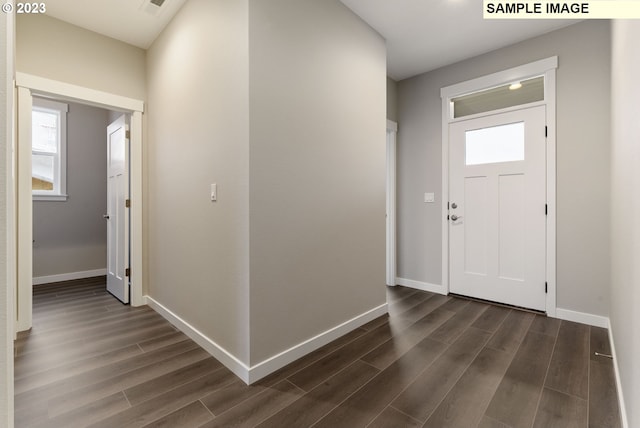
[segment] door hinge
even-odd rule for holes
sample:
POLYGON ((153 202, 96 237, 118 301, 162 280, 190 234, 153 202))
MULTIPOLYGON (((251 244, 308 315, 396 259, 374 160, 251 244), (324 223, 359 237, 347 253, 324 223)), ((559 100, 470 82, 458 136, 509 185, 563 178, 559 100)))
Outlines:
POLYGON ((549 293, 548 292, 548 284, 549 283, 545 282, 545 294, 549 293))
POLYGON ((545 138, 548 137, 548 128, 549 127, 545 126, 545 138))
POLYGON ((131 199, 126 199, 125 202, 125 206, 126 208, 130 208, 131 203, 130 200, 131 199))
POLYGON ((545 204, 545 215, 548 215, 548 204, 545 204))
POLYGON ((130 268, 126 268, 125 271, 125 275, 126 277, 130 277, 130 272, 131 274, 130 268))
POLYGON ((130 139, 130 132, 128 129, 125 133, 125 135, 126 139, 130 139))

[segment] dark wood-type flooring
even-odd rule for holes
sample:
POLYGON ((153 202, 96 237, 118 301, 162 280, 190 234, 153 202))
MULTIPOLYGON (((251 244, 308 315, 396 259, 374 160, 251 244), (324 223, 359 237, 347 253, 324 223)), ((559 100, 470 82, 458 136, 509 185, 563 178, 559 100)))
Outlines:
POLYGON ((606 330, 501 307, 399 287, 388 288, 389 316, 380 317, 249 387, 203 350, 148 307, 136 308, 123 305, 105 291, 104 277, 35 287, 34 302, 34 326, 31 332, 20 334, 15 345, 15 411, 17 427, 255 427, 476 427, 487 428, 620 427, 612 360, 594 353, 611 354, 606 330))

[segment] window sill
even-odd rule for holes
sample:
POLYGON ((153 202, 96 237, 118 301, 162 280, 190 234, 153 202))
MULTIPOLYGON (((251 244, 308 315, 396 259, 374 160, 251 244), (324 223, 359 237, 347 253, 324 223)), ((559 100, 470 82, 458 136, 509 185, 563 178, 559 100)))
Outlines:
POLYGON ((32 197, 33 201, 67 201, 68 195, 45 195, 33 194, 32 197))

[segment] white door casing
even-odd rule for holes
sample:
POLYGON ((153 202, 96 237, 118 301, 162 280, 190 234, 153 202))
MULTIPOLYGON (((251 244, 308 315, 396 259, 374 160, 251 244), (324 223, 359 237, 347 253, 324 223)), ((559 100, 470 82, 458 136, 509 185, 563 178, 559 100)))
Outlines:
MULTIPOLYGON (((538 106, 454 122, 449 125, 449 195, 450 205, 449 238, 450 292, 542 311, 546 310, 545 278, 546 244, 546 165, 545 106, 538 106), (508 128, 516 131, 514 135, 504 135, 503 143, 510 147, 518 146, 518 134, 523 134, 524 152, 515 153, 515 158, 524 160, 482 159, 472 160, 472 138, 482 132, 505 132, 508 128)), ((481 143, 484 148, 502 138, 494 138, 481 143)))
POLYGON ((442 193, 446 199, 443 201, 441 222, 442 230, 442 294, 450 292, 449 228, 448 211, 449 191, 449 124, 462 120, 454 117, 452 98, 461 96, 538 76, 544 76, 544 100, 533 103, 468 117, 465 119, 540 105, 544 105, 546 109, 547 138, 546 143, 546 201, 547 207, 546 230, 546 282, 548 286, 546 297, 546 315, 554 318, 557 314, 556 251, 556 98, 556 70, 558 66, 558 56, 554 56, 482 76, 441 88, 442 134, 442 164, 442 193))
POLYGON ((387 119, 386 143, 387 147, 386 184, 386 285, 391 286, 396 286, 396 280, 396 145, 397 123, 387 119))
POLYGON ((62 100, 81 103, 112 110, 129 112, 131 116, 130 178, 131 220, 131 245, 130 254, 131 268, 130 272, 131 302, 132 306, 141 306, 146 304, 142 286, 144 280, 142 256, 143 245, 142 228, 143 193, 142 172, 142 117, 145 105, 142 101, 29 74, 17 72, 16 78, 18 114, 17 155, 18 172, 13 183, 16 188, 16 208, 17 229, 15 237, 16 252, 16 273, 15 277, 16 295, 15 301, 16 331, 26 331, 32 326, 32 277, 31 222, 32 215, 31 166, 31 115, 32 93, 62 100))
POLYGON ((128 175, 129 161, 129 151, 128 128, 124 114, 108 126, 107 133, 107 213, 104 217, 107 221, 107 239, 108 243, 107 266, 107 290, 124 303, 129 303, 129 280, 126 273, 129 263, 129 215, 126 205, 129 195, 129 179, 128 175))

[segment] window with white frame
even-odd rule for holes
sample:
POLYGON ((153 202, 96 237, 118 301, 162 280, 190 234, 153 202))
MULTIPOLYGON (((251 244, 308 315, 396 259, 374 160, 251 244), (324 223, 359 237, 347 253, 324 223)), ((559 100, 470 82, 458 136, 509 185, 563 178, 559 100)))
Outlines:
POLYGON ((32 111, 32 192, 34 200, 66 200, 66 128, 68 105, 63 103, 34 97, 32 111))

